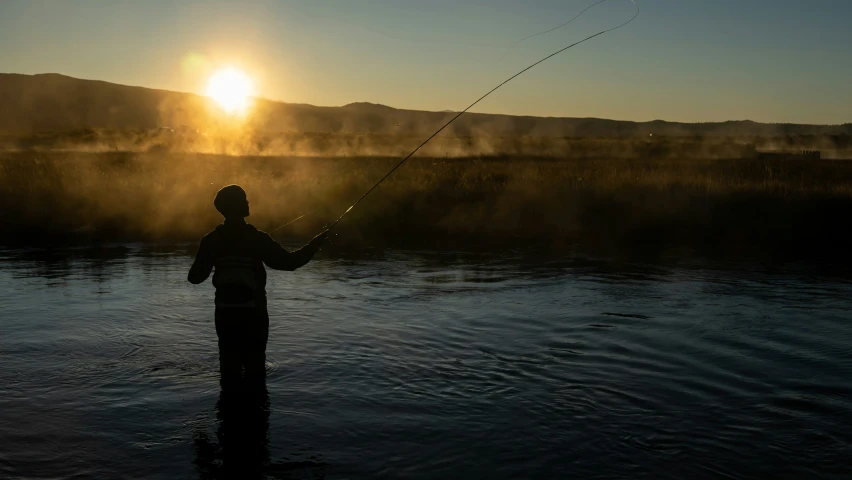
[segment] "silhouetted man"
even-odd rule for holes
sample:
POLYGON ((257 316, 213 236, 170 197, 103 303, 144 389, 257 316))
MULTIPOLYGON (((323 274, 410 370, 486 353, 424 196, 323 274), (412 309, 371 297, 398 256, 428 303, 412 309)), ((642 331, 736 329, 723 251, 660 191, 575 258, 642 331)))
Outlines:
POLYGON ((328 232, 322 232, 301 249, 290 253, 267 234, 246 223, 244 218, 249 216, 249 203, 244 190, 237 185, 229 185, 219 191, 214 200, 214 206, 225 218, 224 223, 202 238, 197 255, 188 275, 188 281, 194 284, 203 283, 214 268, 213 283, 215 289, 215 322, 219 343, 221 380, 223 388, 240 381, 244 369, 245 380, 262 382, 265 377, 265 354, 269 324, 265 286, 266 282, 265 264, 272 269, 292 271, 308 263, 324 242, 328 232))

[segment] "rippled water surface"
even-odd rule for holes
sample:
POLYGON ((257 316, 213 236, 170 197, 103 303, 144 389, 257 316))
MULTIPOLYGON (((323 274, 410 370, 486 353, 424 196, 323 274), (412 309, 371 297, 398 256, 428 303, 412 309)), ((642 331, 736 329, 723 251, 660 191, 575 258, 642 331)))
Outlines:
POLYGON ((324 257, 294 273, 271 272, 269 285, 271 330, 268 352, 268 395, 232 404, 220 395, 211 285, 191 286, 184 279, 192 258, 178 247, 160 251, 133 245, 56 252, 5 250, 0 256, 0 478, 219 478, 237 470, 249 478, 848 478, 852 471, 852 285, 845 276, 827 276, 800 269, 696 264, 622 264, 579 258, 554 261, 514 254, 441 254, 418 252, 378 252, 347 259, 324 257))

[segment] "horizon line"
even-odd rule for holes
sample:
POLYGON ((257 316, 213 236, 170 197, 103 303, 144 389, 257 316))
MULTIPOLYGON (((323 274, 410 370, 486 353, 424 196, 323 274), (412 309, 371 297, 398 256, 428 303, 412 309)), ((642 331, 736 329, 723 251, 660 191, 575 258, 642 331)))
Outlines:
MULTIPOLYGON (((629 120, 598 117, 545 116, 539 115, 525 115, 502 113, 490 113, 470 111, 467 114, 478 115, 503 116, 526 118, 586 120, 597 120, 641 124, 659 122, 674 124, 699 125, 708 124, 743 123, 751 123, 765 125, 813 126, 826 127, 832 127, 852 125, 852 120, 845 123, 806 123, 784 122, 767 122, 748 119, 734 119, 719 121, 688 121, 666 120, 658 118, 650 120, 629 120)), ((192 92, 139 85, 132 85, 99 79, 83 78, 56 72, 45 72, 32 74, 13 72, 0 72, 0 75, 16 75, 28 77, 43 76, 58 76, 81 81, 98 82, 130 88, 137 88, 209 98, 208 96, 192 92)), ((343 105, 320 105, 296 102, 289 102, 253 95, 253 99, 286 105, 303 106, 318 108, 345 108, 350 106, 362 104, 382 107, 402 111, 432 113, 458 113, 459 110, 422 110, 396 107, 379 103, 366 101, 353 101, 343 105)))

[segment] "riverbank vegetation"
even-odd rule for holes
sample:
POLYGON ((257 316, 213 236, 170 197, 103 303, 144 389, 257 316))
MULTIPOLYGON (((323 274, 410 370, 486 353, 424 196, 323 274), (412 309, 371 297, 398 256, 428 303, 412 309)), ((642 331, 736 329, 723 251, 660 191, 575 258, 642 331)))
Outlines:
MULTIPOLYGON (((650 155, 644 158, 570 158, 498 156, 451 158, 414 157, 355 209, 338 227, 335 246, 403 246, 434 248, 535 244, 547 248, 575 248, 608 254, 657 255, 684 251, 723 256, 776 255, 792 259, 833 256, 848 258, 852 237, 845 224, 852 207, 852 161, 740 158, 728 159, 681 159, 650 155)), ((195 241, 222 220, 212 206, 212 198, 219 187, 233 182, 243 185, 249 193, 252 212, 249 222, 269 231, 307 212, 312 214, 276 232, 279 238, 306 238, 342 212, 399 160, 391 157, 283 157, 162 153, 0 152, 0 210, 3 220, 1 242, 26 245, 99 241, 195 241)))

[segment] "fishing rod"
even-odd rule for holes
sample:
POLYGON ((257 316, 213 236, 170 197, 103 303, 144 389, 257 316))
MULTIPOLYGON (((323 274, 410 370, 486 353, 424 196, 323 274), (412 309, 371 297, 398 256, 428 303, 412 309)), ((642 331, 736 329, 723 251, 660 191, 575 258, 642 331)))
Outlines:
MULTIPOLYGON (((401 166, 434 138, 465 113, 500 88, 521 75, 542 63, 574 47, 602 35, 622 28, 633 22, 639 15, 640 9, 635 0, 630 0, 636 7, 635 14, 627 21, 615 27, 603 30, 558 50, 528 66, 490 90, 452 118, 425 140, 397 164, 338 217, 325 231, 330 231, 356 206, 401 166)), ((584 10, 568 22, 556 28, 561 28, 580 16, 583 12, 606 0, 600 0, 584 10)), ((307 215, 305 214, 289 222, 284 227, 307 215)), ((536 34, 526 38, 540 35, 536 34)), ((556 29, 552 29, 542 34, 556 29)), ((275 229, 283 228, 283 226, 275 229)))

